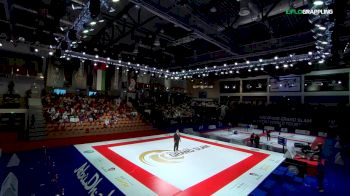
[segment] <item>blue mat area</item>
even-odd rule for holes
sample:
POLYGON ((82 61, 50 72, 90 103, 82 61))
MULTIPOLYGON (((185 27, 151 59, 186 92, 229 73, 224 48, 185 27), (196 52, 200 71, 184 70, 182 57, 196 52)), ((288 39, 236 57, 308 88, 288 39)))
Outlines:
POLYGON ((125 195, 117 189, 91 165, 83 172, 74 172, 83 170, 77 170, 88 161, 72 146, 68 147, 47 149, 45 154, 44 149, 27 152, 22 152, 17 154, 20 160, 20 165, 16 167, 6 168, 6 165, 11 156, 7 154, 1 158, 0 173, 0 182, 2 182, 8 174, 9 172, 13 172, 17 177, 19 182, 19 195, 30 195, 35 194, 36 196, 61 195, 90 195, 89 191, 94 191, 96 194, 101 193, 104 195, 108 195, 112 190, 114 195, 125 195), (78 179, 79 174, 81 176, 88 173, 87 179, 78 179), (94 182, 99 182, 93 187, 94 182), (82 185, 87 182, 86 187, 82 185), (90 184, 87 183, 91 179, 90 184))

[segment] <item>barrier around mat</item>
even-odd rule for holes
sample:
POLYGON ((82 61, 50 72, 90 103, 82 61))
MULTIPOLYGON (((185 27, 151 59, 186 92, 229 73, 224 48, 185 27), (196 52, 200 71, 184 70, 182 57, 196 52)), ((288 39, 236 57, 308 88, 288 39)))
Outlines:
POLYGON ((184 128, 183 131, 185 133, 189 132, 193 132, 194 131, 193 128, 184 128))
POLYGON ((209 130, 213 130, 216 129, 216 125, 209 125, 208 128, 209 130))
POLYGON ((323 137, 327 137, 327 133, 325 132, 318 132, 318 136, 323 137))
POLYGON ((296 129, 295 132, 296 134, 309 135, 312 133, 308 130, 306 130, 296 129))
POLYGON ((271 131, 275 130, 275 127, 271 126, 264 126, 264 130, 267 131, 271 131))
POLYGON ((245 128, 249 126, 248 124, 240 123, 237 124, 238 127, 242 127, 245 128))

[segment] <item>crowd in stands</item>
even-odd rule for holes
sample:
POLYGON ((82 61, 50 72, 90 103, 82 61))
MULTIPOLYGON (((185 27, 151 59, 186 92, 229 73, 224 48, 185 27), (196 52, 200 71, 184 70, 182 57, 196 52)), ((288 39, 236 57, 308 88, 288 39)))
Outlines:
POLYGON ((137 113, 130 102, 127 103, 118 101, 105 97, 92 97, 72 95, 61 95, 49 94, 42 98, 44 109, 44 115, 46 118, 47 122, 57 122, 61 123, 68 122, 84 122, 103 121, 107 125, 117 122, 119 118, 133 118, 137 116, 137 113))
POLYGON ((171 104, 159 105, 159 104, 155 106, 155 109, 161 111, 163 118, 167 119, 186 118, 192 118, 194 115, 194 111, 189 104, 183 103, 184 104, 176 105, 169 105, 171 104))

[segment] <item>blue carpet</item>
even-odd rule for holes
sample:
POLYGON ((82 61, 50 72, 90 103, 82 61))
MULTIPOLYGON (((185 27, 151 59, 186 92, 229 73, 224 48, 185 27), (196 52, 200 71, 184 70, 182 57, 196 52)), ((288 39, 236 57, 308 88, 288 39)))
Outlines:
POLYGON ((101 193, 106 196, 110 191, 114 190, 113 195, 125 195, 120 191, 118 190, 91 165, 86 172, 90 174, 85 181, 86 182, 90 180, 94 175, 98 175, 103 180, 94 187, 86 191, 80 180, 78 180, 77 175, 74 171, 88 161, 72 146, 69 147, 55 148, 48 149, 45 154, 43 149, 26 152, 22 152, 17 154, 20 160, 20 165, 17 167, 6 168, 6 164, 10 158, 10 154, 5 154, 5 156, 1 158, 0 173, 0 182, 3 181, 9 172, 13 172, 17 177, 19 181, 19 195, 30 195, 35 194, 36 196, 61 195, 90 195, 89 191, 93 189, 97 193, 101 193))

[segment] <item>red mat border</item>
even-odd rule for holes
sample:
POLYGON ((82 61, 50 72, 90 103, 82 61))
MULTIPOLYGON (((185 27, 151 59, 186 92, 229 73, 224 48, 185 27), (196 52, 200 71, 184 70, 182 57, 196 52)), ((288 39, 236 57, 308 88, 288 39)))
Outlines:
POLYGON ((245 159, 216 174, 209 178, 182 191, 171 184, 154 175, 140 167, 116 153, 109 148, 119 146, 139 143, 148 142, 172 138, 172 136, 161 137, 148 139, 124 142, 97 146, 91 146, 106 158, 122 169, 127 173, 157 194, 162 195, 210 195, 216 192, 237 178, 269 156, 269 154, 259 152, 235 147, 191 137, 185 136, 181 137, 187 139, 230 149, 252 154, 252 155, 245 159))

